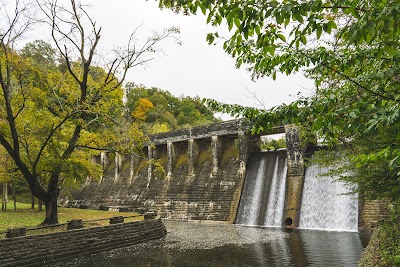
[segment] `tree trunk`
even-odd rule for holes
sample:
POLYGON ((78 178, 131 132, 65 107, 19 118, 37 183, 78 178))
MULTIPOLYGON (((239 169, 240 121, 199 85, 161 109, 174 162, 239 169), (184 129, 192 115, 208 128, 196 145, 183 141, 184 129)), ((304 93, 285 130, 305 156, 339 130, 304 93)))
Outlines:
POLYGON ((17 200, 16 195, 15 184, 13 183, 11 183, 11 191, 13 200, 14 208, 14 212, 18 211, 17 210, 17 206, 16 204, 17 200))
POLYGON ((4 182, 3 185, 3 190, 2 207, 2 211, 7 211, 8 194, 8 187, 6 182, 4 182))
POLYGON ((46 216, 44 221, 42 224, 42 225, 46 225, 57 224, 58 222, 58 215, 57 202, 57 198, 52 197, 49 201, 44 202, 46 211, 46 216))
POLYGON ((57 224, 58 222, 58 210, 57 203, 59 191, 58 185, 59 175, 53 173, 50 179, 48 189, 49 197, 45 200, 44 201, 46 211, 46 215, 45 219, 42 224, 42 225, 46 225, 57 224))
POLYGON ((14 203, 14 212, 17 212, 17 202, 16 197, 13 197, 14 203))
POLYGON ((35 207, 35 198, 33 194, 31 194, 31 209, 34 209, 35 207))
POLYGON ((38 211, 41 212, 43 210, 42 205, 43 207, 43 202, 44 201, 40 200, 38 202, 38 211))

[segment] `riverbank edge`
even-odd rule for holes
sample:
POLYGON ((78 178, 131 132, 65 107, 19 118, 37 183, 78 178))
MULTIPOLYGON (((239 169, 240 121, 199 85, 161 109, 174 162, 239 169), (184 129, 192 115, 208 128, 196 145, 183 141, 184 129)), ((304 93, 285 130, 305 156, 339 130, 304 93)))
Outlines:
POLYGON ((378 266, 383 267, 400 266, 400 241, 399 236, 400 230, 399 228, 400 224, 398 220, 394 226, 388 223, 379 226, 373 233, 371 237, 370 241, 368 245, 363 252, 358 267, 374 267, 378 266))
POLYGON ((378 227, 372 234, 369 242, 367 246, 364 250, 361 256, 361 258, 359 262, 359 267, 369 267, 378 266, 379 261, 379 257, 378 255, 380 240, 381 238, 379 233, 380 231, 378 227))
POLYGON ((161 219, 148 219, 150 220, 137 221, 90 228, 79 229, 47 234, 9 238, 0 240, 0 266, 6 267, 19 266, 21 267, 48 266, 55 263, 87 255, 91 255, 119 248, 125 247, 149 241, 163 238, 168 233, 161 219))

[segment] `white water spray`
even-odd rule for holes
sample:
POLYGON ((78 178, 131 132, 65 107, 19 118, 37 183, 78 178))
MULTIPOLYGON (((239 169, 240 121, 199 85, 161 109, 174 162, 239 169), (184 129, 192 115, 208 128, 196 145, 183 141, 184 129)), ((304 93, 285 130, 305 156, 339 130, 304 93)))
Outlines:
POLYGON ((358 227, 358 203, 356 195, 343 195, 349 192, 349 190, 342 181, 337 181, 337 177, 333 177, 322 175, 328 171, 328 169, 315 164, 306 169, 303 193, 300 217, 300 228, 347 231, 357 231, 358 227))
POLYGON ((244 201, 245 205, 243 209, 243 214, 239 216, 242 218, 240 224, 249 225, 257 225, 257 223, 261 202, 264 180, 265 167, 266 159, 262 158, 259 165, 255 178, 255 182, 252 187, 251 186, 246 194, 246 197, 244 201))
POLYGON ((270 190, 268 201, 267 210, 264 225, 267 226, 281 226, 282 222, 285 199, 286 180, 287 174, 287 160, 285 159, 284 167, 283 171, 278 171, 280 170, 279 165, 279 155, 276 159, 270 190))

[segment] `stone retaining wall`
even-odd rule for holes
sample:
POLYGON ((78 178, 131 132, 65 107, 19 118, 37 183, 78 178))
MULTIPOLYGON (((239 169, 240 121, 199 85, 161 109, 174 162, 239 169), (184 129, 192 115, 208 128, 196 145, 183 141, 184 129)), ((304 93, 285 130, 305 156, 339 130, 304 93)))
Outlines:
POLYGON ((0 240, 0 266, 7 267, 42 266, 48 266, 54 263, 86 255, 90 255, 136 244, 152 240, 159 239, 165 236, 167 232, 165 227, 160 219, 139 221, 83 229, 32 236, 28 236, 4 239, 0 240))
POLYGON ((359 230, 368 234, 371 234, 376 228, 379 222, 387 218, 389 210, 388 209, 388 201, 378 200, 359 200, 359 230))

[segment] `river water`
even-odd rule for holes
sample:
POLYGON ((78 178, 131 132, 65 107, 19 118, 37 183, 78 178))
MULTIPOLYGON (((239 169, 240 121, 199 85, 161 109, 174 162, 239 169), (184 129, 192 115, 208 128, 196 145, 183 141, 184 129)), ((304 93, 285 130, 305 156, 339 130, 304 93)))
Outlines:
POLYGON ((342 232, 286 229, 278 228, 265 228, 249 227, 226 224, 208 224, 165 221, 168 233, 164 239, 145 243, 88 257, 75 259, 58 265, 60 267, 80 266, 91 267, 107 267, 111 266, 132 267, 144 266, 148 267, 161 266, 204 266, 208 267, 219 266, 237 267, 246 266, 343 266, 347 267, 356 266, 363 249, 362 243, 359 234, 355 232, 342 232))

